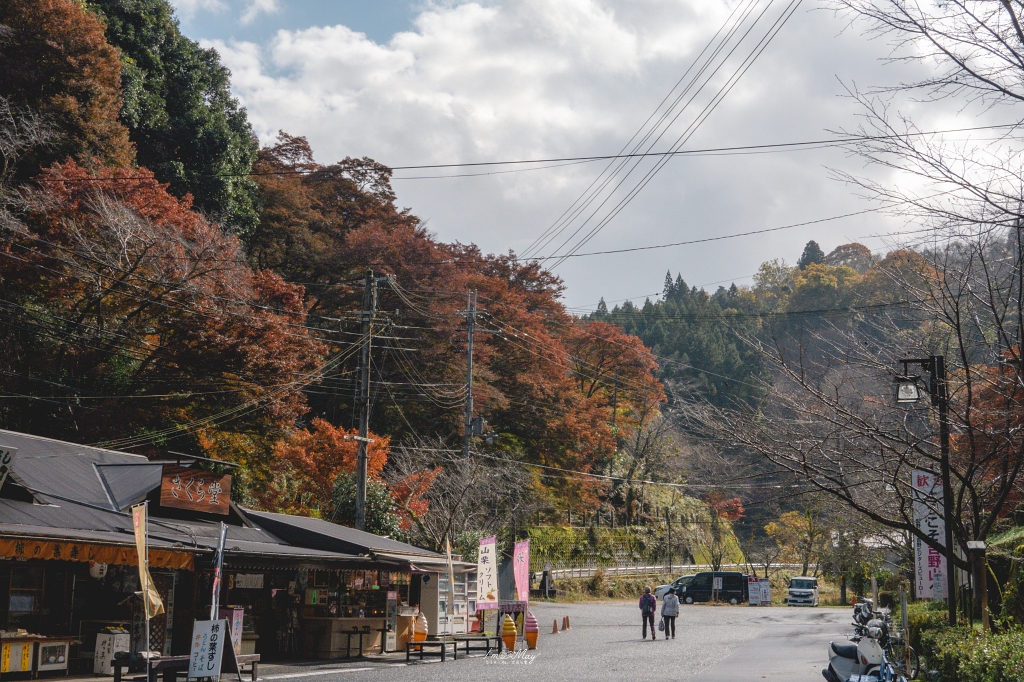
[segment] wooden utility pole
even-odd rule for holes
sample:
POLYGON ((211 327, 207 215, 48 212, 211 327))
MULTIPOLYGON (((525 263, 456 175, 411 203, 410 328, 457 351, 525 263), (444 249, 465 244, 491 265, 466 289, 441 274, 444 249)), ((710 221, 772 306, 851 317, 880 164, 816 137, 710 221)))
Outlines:
POLYGON ((377 302, 377 281, 372 271, 367 271, 364 287, 363 307, 361 314, 364 343, 360 359, 360 389, 359 394, 360 414, 357 459, 356 522, 356 530, 365 530, 366 522, 367 459, 370 395, 370 371, 373 325, 377 302))
POLYGON ((463 454, 465 458, 469 456, 473 414, 473 346, 477 296, 475 291, 467 293, 467 309, 466 313, 468 329, 467 344, 467 360, 466 393, 464 412, 464 435, 463 454))

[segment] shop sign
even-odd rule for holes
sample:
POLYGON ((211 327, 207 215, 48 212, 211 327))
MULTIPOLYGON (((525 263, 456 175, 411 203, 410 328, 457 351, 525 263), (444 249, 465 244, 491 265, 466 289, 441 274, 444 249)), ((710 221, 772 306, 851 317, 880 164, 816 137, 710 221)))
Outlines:
MULTIPOLYGON (((127 565, 138 565, 137 550, 133 547, 123 547, 61 541, 42 541, 26 539, 0 539, 0 559, 39 559, 127 565)), ((190 553, 149 548, 149 563, 151 567, 194 570, 194 555, 190 553)))
POLYGON ((759 581, 760 591, 759 589, 761 605, 770 606, 771 604, 770 582, 768 578, 761 578, 759 581))
POLYGON ((490 536, 479 541, 477 575, 478 583, 478 593, 477 610, 497 609, 498 599, 497 568, 496 561, 496 536, 490 536))
POLYGON ((188 674, 188 678, 211 677, 219 677, 225 645, 229 643, 227 620, 213 620, 211 621, 195 621, 193 629, 188 674))
POLYGON ((758 577, 752 575, 747 576, 748 584, 748 601, 749 605, 758 606, 760 603, 760 590, 758 577))
POLYGON ((235 574, 233 587, 236 589, 264 589, 264 574, 235 574))
POLYGON ((0 487, 2 487, 6 480, 12 469, 15 456, 17 449, 11 447, 0 445, 0 487))
POLYGON ((161 506, 185 509, 194 511, 227 515, 229 508, 232 476, 228 474, 220 474, 172 465, 164 465, 162 479, 160 501, 161 506))

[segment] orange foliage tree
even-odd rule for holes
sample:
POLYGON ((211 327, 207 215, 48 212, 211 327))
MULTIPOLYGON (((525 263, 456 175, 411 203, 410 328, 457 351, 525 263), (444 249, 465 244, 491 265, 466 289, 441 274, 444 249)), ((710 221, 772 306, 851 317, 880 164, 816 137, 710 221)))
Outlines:
POLYGON ((72 0, 5 0, 0 6, 0 27, 7 27, 0 39, 3 66, 0 70, 0 94, 12 107, 26 107, 46 117, 54 134, 50 145, 36 148, 32 156, 24 160, 18 174, 19 180, 24 181, 44 166, 70 157, 87 166, 95 162, 127 169, 134 161, 134 151, 125 128, 119 122, 121 104, 120 59, 116 50, 107 43, 101 21, 80 2, 72 0))
POLYGON ((133 179, 125 182, 108 170, 93 175, 71 161, 51 168, 38 179, 38 189, 24 189, 17 211, 15 229, 5 232, 0 243, 0 285, 5 331, 0 337, 0 360, 7 390, 27 399, 4 401, 0 414, 6 427, 54 437, 106 443, 128 449, 174 448, 197 451, 246 464, 255 480, 264 475, 273 443, 306 411, 302 385, 318 376, 327 349, 306 330, 302 288, 288 283, 270 271, 254 271, 246 265, 238 241, 190 210, 188 198, 177 200, 145 170, 131 171, 133 179))

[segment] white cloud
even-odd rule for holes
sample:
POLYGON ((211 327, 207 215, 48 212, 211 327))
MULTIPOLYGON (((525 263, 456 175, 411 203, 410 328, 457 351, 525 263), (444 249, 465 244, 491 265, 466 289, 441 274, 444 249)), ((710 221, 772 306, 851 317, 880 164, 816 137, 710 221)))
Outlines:
POLYGON ((279 12, 281 8, 277 0, 248 0, 248 3, 240 18, 241 24, 250 24, 260 13, 273 14, 279 12))
POLYGON ((227 9, 227 4, 222 0, 170 0, 171 5, 175 8, 177 14, 182 17, 189 18, 200 12, 221 12, 227 9))
MULTIPOLYGON (((233 74, 233 85, 261 139, 269 141, 279 129, 309 137, 320 161, 367 155, 391 165, 570 156, 616 152, 643 122, 719 26, 731 8, 710 0, 506 0, 489 4, 467 3, 428 6, 415 21, 416 30, 397 34, 381 45, 341 25, 280 32, 267 44, 212 42, 233 74)), ((823 166, 850 163, 833 150, 778 155, 709 157, 674 160, 586 249, 591 250, 670 242, 792 223, 865 208, 847 189, 828 178, 823 166)), ((876 59, 886 50, 853 32, 838 35, 844 23, 823 12, 799 12, 692 141, 690 148, 821 138, 827 130, 855 124, 855 110, 836 78, 873 84, 907 75, 885 71, 876 59)), ((411 207, 443 239, 477 242, 487 251, 521 250, 550 224, 592 180, 599 166, 587 164, 548 170, 457 179, 395 181, 401 205, 411 207)), ((816 238, 824 248, 898 226, 870 215, 863 218, 705 246, 574 260, 558 269, 569 285, 568 301, 581 304, 659 290, 667 268, 696 284, 752 274, 762 260, 778 256, 795 260, 807 239, 816 238)))

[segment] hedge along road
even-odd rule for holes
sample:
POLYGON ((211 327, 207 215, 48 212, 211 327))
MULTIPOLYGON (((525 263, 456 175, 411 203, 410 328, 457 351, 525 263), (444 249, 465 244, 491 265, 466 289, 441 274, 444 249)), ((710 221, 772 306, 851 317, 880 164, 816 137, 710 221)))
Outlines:
POLYGON ((794 682, 821 682, 820 670, 827 666, 827 648, 830 640, 845 641, 845 634, 852 631, 850 608, 810 608, 688 605, 681 606, 676 640, 642 640, 640 634, 640 613, 635 601, 564 604, 538 603, 530 606, 542 627, 537 650, 513 660, 478 657, 440 663, 401 665, 370 663, 348 672, 309 678, 311 682, 332 682, 336 680, 397 680, 413 682, 463 680, 544 680, 559 681, 600 680, 633 682, 688 679, 697 682, 759 682, 763 680, 794 682), (557 635, 550 634, 552 621, 569 615, 572 629, 557 635))

